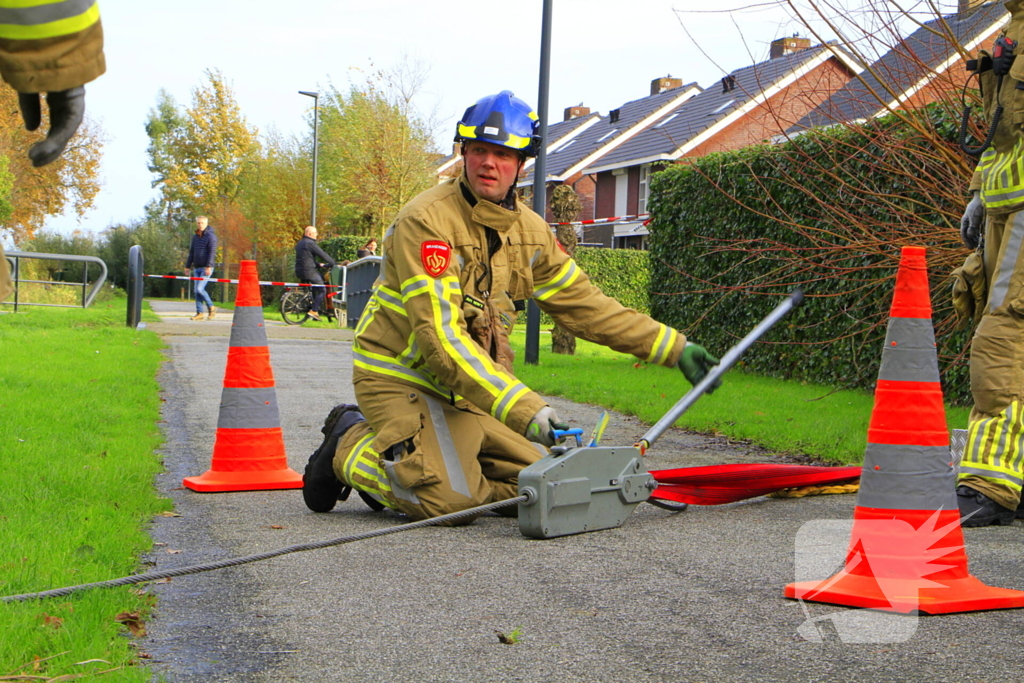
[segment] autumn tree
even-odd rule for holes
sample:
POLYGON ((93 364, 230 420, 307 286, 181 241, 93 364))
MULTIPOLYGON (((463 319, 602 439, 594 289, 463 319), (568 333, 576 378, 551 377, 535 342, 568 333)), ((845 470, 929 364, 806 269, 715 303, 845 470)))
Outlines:
POLYGON ((13 175, 9 172, 9 160, 4 156, 0 156, 0 225, 3 225, 11 215, 13 208, 10 202, 10 197, 14 179, 13 175))
POLYGON ((374 71, 362 83, 354 83, 345 91, 331 86, 321 99, 320 174, 324 208, 339 231, 363 234, 380 233, 405 203, 434 183, 431 163, 436 156, 432 144, 430 119, 421 115, 414 104, 426 78, 426 70, 419 65, 406 60, 396 68, 374 71))
MULTIPOLYGON (((303 228, 309 223, 311 164, 311 157, 304 148, 301 140, 272 130, 264 138, 257 156, 251 160, 242 178, 238 204, 250 226, 253 243, 253 257, 260 253, 270 256, 287 253, 301 236, 303 228)), ((330 232, 325 229, 323 236, 329 236, 330 232)))
POLYGON ((259 152, 258 130, 248 124, 226 79, 218 70, 206 70, 206 83, 192 90, 192 105, 182 111, 168 93, 161 91, 156 107, 151 110, 145 129, 150 138, 149 169, 155 175, 154 186, 159 187, 168 212, 205 213, 216 219, 225 261, 231 262, 228 249, 235 255, 249 250, 252 242, 248 227, 237 205, 244 175, 259 152))
POLYGON ((0 230, 12 236, 16 243, 29 239, 45 222, 48 217, 62 214, 70 208, 80 218, 91 207, 100 189, 99 167, 105 138, 99 125, 86 118, 60 158, 41 168, 33 167, 27 155, 28 148, 45 137, 50 124, 45 120, 35 132, 26 131, 20 115, 16 92, 8 87, 0 85, 0 157, 6 157, 10 183, 8 197, 10 212, 0 223, 0 230))
MULTIPOLYGON (((566 185, 559 185, 553 190, 550 202, 553 217, 556 223, 556 237, 570 257, 574 256, 578 241, 575 226, 567 224, 577 220, 582 210, 582 204, 579 197, 573 187, 566 185)), ((576 348, 576 339, 573 334, 556 324, 552 331, 552 352, 567 355, 574 355, 576 348)))

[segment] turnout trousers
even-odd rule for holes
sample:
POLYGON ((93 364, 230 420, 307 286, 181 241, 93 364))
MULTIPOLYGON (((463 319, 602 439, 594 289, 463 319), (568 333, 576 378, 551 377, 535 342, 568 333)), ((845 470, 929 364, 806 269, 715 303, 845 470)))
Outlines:
POLYGON ((979 491, 1004 507, 1013 510, 1017 508, 1021 495, 1024 452, 1024 254, 1021 249, 1024 238, 1024 210, 1008 214, 988 216, 986 227, 984 255, 985 271, 988 281, 988 300, 972 342, 970 365, 971 386, 974 405, 969 419, 968 440, 960 470, 959 482, 979 491))
MULTIPOLYGON (((379 502, 416 520, 430 518, 518 496, 518 472, 545 456, 547 452, 468 402, 458 401, 455 405, 431 392, 388 380, 362 379, 355 384, 357 402, 366 420, 353 426, 339 440, 333 462, 335 474, 342 481, 368 494, 379 502)), ((511 507, 497 510, 501 515, 515 516, 518 509, 511 507)))

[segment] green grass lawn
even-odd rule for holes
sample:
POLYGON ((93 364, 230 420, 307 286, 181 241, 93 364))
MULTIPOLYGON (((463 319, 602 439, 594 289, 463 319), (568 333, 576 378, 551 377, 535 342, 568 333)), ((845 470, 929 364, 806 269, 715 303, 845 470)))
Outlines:
MULTIPOLYGON (((30 308, 21 313, 0 315, 0 531, 0 595, 18 594, 116 578, 138 571, 140 555, 152 547, 147 525, 153 515, 170 508, 169 501, 156 497, 152 480, 162 465, 154 451, 160 444, 158 387, 155 376, 162 359, 158 336, 125 327, 125 300, 121 298, 86 309, 30 308)), ((43 680, 59 676, 117 670, 99 677, 103 680, 144 681, 151 675, 144 667, 130 666, 136 656, 126 627, 114 620, 119 613, 138 613, 144 619, 151 600, 135 587, 89 591, 65 598, 0 604, 0 680, 30 680, 4 676, 27 675, 43 680)), ((144 320, 157 320, 148 309, 143 312, 144 320)))
MULTIPOLYGON (((828 387, 767 378, 745 373, 735 368, 725 375, 723 386, 712 394, 701 397, 676 424, 681 427, 703 433, 719 434, 750 441, 776 451, 802 454, 833 461, 855 464, 862 462, 873 399, 868 392, 850 390, 836 391, 828 387)), ((513 334, 512 342, 517 354, 516 373, 529 386, 538 392, 598 405, 636 416, 651 425, 659 419, 691 388, 679 370, 649 365, 602 347, 578 340, 575 357, 550 353, 550 334, 541 334, 539 364, 531 367, 523 362, 525 334, 521 330, 513 334)), ((951 428, 966 428, 969 409, 947 407, 947 422, 951 428)))

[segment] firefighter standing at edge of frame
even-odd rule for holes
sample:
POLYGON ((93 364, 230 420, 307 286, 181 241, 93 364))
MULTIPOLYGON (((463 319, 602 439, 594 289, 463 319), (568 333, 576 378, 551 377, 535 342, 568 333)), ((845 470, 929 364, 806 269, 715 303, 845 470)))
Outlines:
POLYGON ((977 149, 964 148, 969 154, 981 156, 970 185, 972 196, 961 221, 961 236, 968 248, 983 250, 978 301, 975 317, 981 317, 972 342, 970 365, 971 387, 974 403, 969 420, 967 444, 960 467, 957 497, 964 527, 1011 524, 1016 517, 1024 517, 1021 505, 1024 452, 1024 253, 1021 248, 1024 237, 1024 59, 1019 58, 1024 40, 1024 0, 1011 0, 1004 4, 1012 16, 993 46, 991 54, 985 52, 967 66, 978 73, 989 128, 988 139, 977 149))
MULTIPOLYGON (((41 167, 58 159, 84 118, 84 84, 104 74, 103 32, 96 0, 72 3, 61 0, 38 0, 30 4, 16 0, 0 0, 0 77, 18 92, 19 106, 26 130, 35 131, 42 122, 41 94, 45 93, 50 117, 50 128, 46 138, 31 147, 28 154, 35 167, 41 167)), ((8 264, 0 244, 0 302, 12 291, 8 264)))

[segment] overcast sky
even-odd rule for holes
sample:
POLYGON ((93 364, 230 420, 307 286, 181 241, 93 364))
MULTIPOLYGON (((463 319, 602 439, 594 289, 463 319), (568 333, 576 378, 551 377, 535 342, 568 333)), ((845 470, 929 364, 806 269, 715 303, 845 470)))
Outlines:
MULTIPOLYGON (((439 148, 449 149, 453 125, 465 107, 484 95, 508 88, 536 107, 542 0, 506 2, 437 0, 177 0, 169 4, 141 0, 100 0, 106 39, 107 74, 87 86, 87 115, 100 122, 109 140, 104 152, 102 171, 104 186, 93 208, 82 221, 68 215, 50 220, 49 227, 61 232, 102 230, 110 224, 140 216, 147 201, 155 195, 147 169, 145 121, 161 87, 169 91, 181 105, 190 103, 192 89, 203 82, 205 68, 219 69, 226 76, 248 121, 262 132, 274 127, 287 135, 307 128, 304 113, 312 101, 296 91, 321 89, 331 82, 343 88, 361 68, 395 66, 405 55, 429 65, 429 74, 420 105, 425 109, 436 109, 442 124, 437 136, 439 148)), ((604 114, 628 101, 649 95, 650 80, 669 74, 708 88, 729 71, 766 59, 771 39, 806 32, 782 3, 749 0, 554 0, 549 123, 560 120, 563 108, 581 103, 604 114)), ((836 0, 850 7, 868 4, 870 0, 836 0)))

